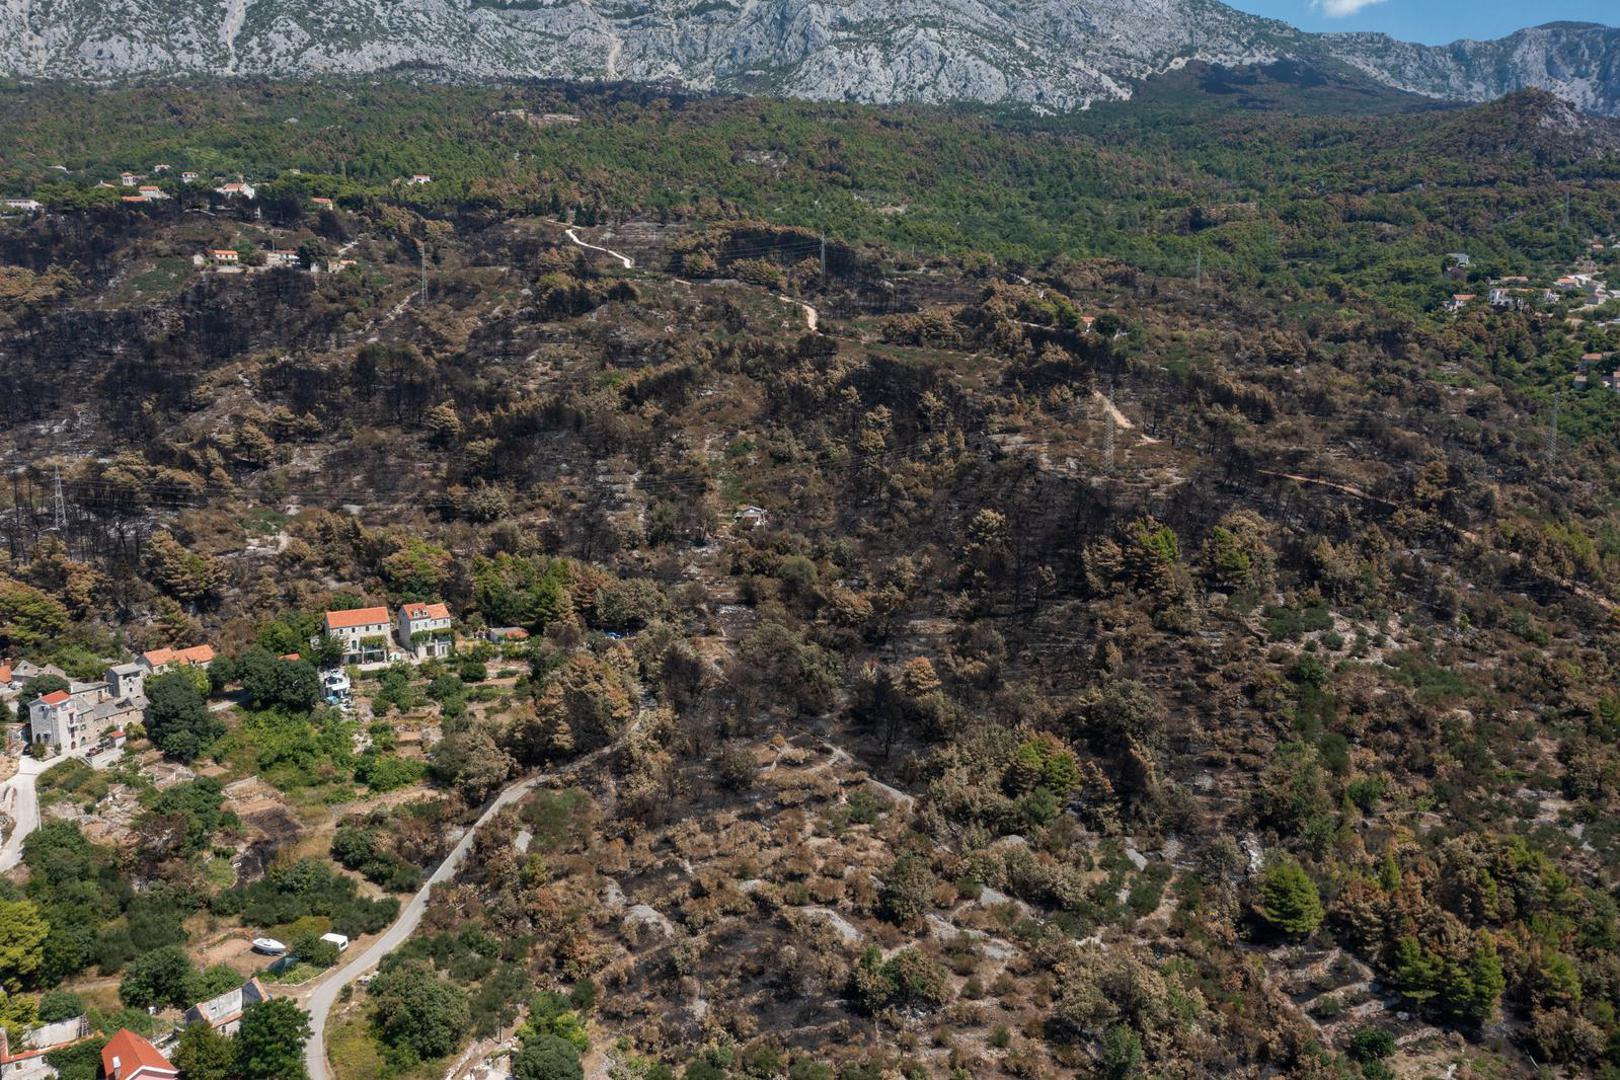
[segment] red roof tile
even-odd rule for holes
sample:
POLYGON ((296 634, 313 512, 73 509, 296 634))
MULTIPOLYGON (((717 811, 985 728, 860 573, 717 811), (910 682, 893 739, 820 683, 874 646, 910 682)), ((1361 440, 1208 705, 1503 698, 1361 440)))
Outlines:
POLYGON ((327 630, 351 629, 356 627, 374 624, 385 624, 391 621, 387 607, 370 607, 360 609, 341 611, 328 611, 324 617, 327 630))
POLYGON ((178 1077, 178 1071, 149 1041, 127 1029, 121 1029, 108 1042, 102 1050, 103 1073, 111 1080, 156 1080, 178 1077))
POLYGON ((41 696, 39 700, 50 706, 55 706, 64 703, 70 699, 70 694, 64 690, 60 690, 41 696))

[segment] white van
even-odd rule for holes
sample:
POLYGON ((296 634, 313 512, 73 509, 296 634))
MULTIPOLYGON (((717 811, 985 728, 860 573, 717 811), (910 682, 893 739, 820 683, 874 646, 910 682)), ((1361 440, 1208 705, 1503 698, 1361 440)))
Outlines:
POLYGON ((340 953, 345 952, 350 945, 350 941, 348 937, 344 935, 336 933, 327 933, 322 935, 320 940, 331 943, 337 948, 340 953))

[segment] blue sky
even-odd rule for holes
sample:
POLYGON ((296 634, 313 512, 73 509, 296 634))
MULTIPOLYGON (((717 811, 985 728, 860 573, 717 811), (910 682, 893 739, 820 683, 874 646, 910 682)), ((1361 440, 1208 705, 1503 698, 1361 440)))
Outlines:
POLYGON ((1379 30, 1404 40, 1443 44, 1462 37, 1481 39, 1498 37, 1525 26, 1560 20, 1588 21, 1620 27, 1620 9, 1613 0, 1391 0, 1225 0, 1239 9, 1283 20, 1307 30, 1379 30))

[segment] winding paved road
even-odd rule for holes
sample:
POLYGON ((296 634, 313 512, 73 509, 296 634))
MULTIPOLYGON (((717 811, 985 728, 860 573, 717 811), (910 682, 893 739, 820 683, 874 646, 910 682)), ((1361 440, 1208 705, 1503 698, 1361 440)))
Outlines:
POLYGON ((49 764, 24 753, 19 760, 18 773, 0 785, 0 807, 13 821, 13 828, 0 849, 0 873, 8 872, 21 862, 25 838, 39 827, 39 809, 36 780, 49 764))
POLYGON ((305 1047, 305 1065, 311 1080, 333 1080, 326 1054, 326 1027, 329 1016, 340 992, 407 940, 419 924, 425 912, 434 887, 452 879, 460 868, 472 846, 476 833, 502 810, 512 805, 537 788, 577 772, 622 746, 641 726, 643 713, 636 717, 615 742, 563 767, 536 775, 508 786, 490 803, 424 885, 403 907, 397 920, 374 942, 331 973, 308 997, 304 1005, 310 1015, 311 1035, 305 1047))

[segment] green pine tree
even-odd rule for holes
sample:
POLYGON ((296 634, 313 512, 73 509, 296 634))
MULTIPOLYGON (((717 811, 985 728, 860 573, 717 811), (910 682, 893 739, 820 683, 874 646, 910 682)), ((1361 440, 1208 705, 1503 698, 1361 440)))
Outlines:
POLYGON ((1323 919, 1324 911, 1316 885, 1298 862, 1288 859, 1276 863, 1266 871, 1261 881, 1259 910, 1266 921, 1286 934, 1304 936, 1314 932, 1323 919))
POLYGON ((1407 936, 1398 940, 1394 954, 1394 971, 1403 996, 1417 1005, 1426 1004, 1437 996, 1440 977, 1439 964, 1433 956, 1425 951, 1415 937, 1407 936))

